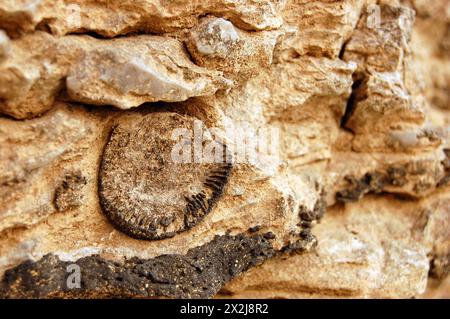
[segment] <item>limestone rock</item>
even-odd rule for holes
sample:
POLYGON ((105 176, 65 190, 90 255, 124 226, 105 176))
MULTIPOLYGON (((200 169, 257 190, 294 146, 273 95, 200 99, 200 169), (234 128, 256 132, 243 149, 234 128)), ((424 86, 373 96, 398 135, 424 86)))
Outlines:
MULTIPOLYGON (((353 149, 357 151, 377 151, 384 148, 391 136, 404 136, 410 131, 417 131, 415 139, 419 139, 420 132, 425 121, 425 114, 426 102, 421 95, 415 94, 414 86, 419 80, 411 81, 405 75, 410 52, 409 44, 414 20, 414 11, 408 7, 384 4, 379 7, 379 25, 374 25, 369 14, 363 15, 351 39, 346 45, 343 57, 348 61, 354 61, 359 65, 355 74, 352 97, 348 106, 346 115, 343 120, 343 125, 353 131, 356 135, 353 144, 353 149)), ((422 134, 422 143, 431 146, 439 146, 439 138, 435 135, 428 135, 422 134)), ((399 140, 400 144, 404 141, 399 140)))
POLYGON ((430 298, 437 299, 447 299, 450 294, 450 277, 448 277, 443 281, 438 281, 430 280, 426 293, 421 296, 423 298, 432 299, 430 298))
POLYGON ((177 1, 3 0, 0 9, 0 297, 164 297, 195 298, 222 297, 419 298, 448 297, 450 242, 450 137, 448 40, 450 20, 448 1, 396 0, 351 0, 177 1), (232 163, 171 162, 174 143, 192 159, 203 159, 203 151, 212 149, 210 144, 227 145, 225 155, 232 163), (83 285, 75 289, 67 283, 68 267, 80 267, 83 285))
POLYGON ((140 36, 132 39, 128 38, 121 40, 111 40, 111 44, 88 52, 71 67, 67 79, 67 88, 69 96, 74 100, 90 104, 111 105, 124 109, 135 107, 145 102, 165 101, 170 102, 183 101, 193 96, 214 94, 218 88, 226 88, 230 83, 217 72, 209 72, 197 66, 190 61, 184 51, 181 43, 174 39, 157 37, 140 36))
MULTIPOLYGON (((1 238, 0 248, 2 257, 0 268, 1 273, 28 257, 37 261, 49 253, 53 254, 65 262, 73 261, 96 254, 107 260, 122 262, 124 258, 140 258, 152 263, 151 259, 165 254, 184 255, 191 249, 205 246, 217 236, 227 234, 241 238, 259 236, 270 242, 271 254, 282 250, 304 251, 312 248, 316 244, 309 228, 322 216, 324 207, 319 188, 312 193, 297 190, 281 176, 263 177, 264 171, 255 164, 235 163, 228 186, 213 211, 194 227, 165 240, 163 246, 160 241, 147 241, 134 239, 113 226, 100 207, 97 191, 97 171, 103 155, 104 146, 113 127, 121 123, 132 122, 142 116, 142 110, 123 114, 111 111, 90 109, 80 106, 58 103, 54 109, 39 118, 20 122, 4 118, 4 139, 7 151, 3 160, 5 169, 2 190, 5 194, 1 217, 2 233, 10 235, 1 238), (244 194, 237 194, 233 191, 238 188, 246 189, 244 194), (29 163, 30 158, 42 158, 38 163, 29 163), (12 146, 15 141, 23 146, 17 149, 12 146), (61 168, 60 176, 51 173, 61 168), (20 130, 12 129, 19 125, 24 127, 20 130), (19 196, 27 191, 27 197, 19 196), (55 230, 49 233, 49 227, 55 230), (40 146, 32 143, 38 141, 40 146)), ((295 182, 305 184, 304 190, 310 189, 312 182, 298 176, 295 182)), ((222 283, 208 293, 216 293, 222 283)), ((101 272, 93 272, 90 276, 101 276, 101 272)), ((237 270, 228 280, 241 272, 237 270)), ((207 271, 204 276, 215 276, 207 271)), ((123 187, 123 193, 130 190, 123 187)))
POLYGON ((206 70, 197 66, 190 61, 180 41, 170 38, 144 35, 103 41, 89 36, 69 36, 58 38, 43 32, 36 32, 11 42, 12 49, 8 57, 0 66, 1 71, 0 78, 0 111, 19 119, 36 116, 50 109, 59 92, 66 88, 70 99, 75 101, 101 105, 112 105, 124 109, 135 107, 145 102, 165 101, 172 102, 185 100, 193 96, 214 94, 217 90, 229 87, 231 82, 221 76, 220 72, 206 70))
POLYGON ((430 250, 429 239, 435 236, 441 237, 443 241, 448 241, 448 233, 440 236, 434 227, 437 218, 448 226, 449 199, 441 200, 436 197, 413 207, 407 203, 389 198, 367 198, 361 202, 344 207, 336 207, 328 211, 321 223, 314 229, 320 243, 314 253, 275 258, 235 280, 223 289, 221 293, 237 298, 257 297, 262 298, 331 298, 366 298, 393 297, 407 298, 422 294, 426 289, 429 266, 428 254, 430 250), (433 207, 434 212, 427 211, 426 207, 433 207), (391 209, 386 207, 386 201, 390 204, 391 209))
POLYGON ((21 122, 17 122, 1 117, 0 141, 2 146, 0 172, 1 195, 0 208, 0 231, 10 228, 27 227, 45 220, 48 216, 60 210, 66 211, 79 206, 93 196, 86 186, 86 182, 91 179, 94 172, 85 166, 89 157, 82 155, 91 149, 100 132, 94 117, 79 109, 73 109, 61 104, 43 118, 21 122), (74 162, 78 164, 78 168, 73 167, 74 162))
POLYGON ((0 31, 0 63, 4 61, 7 57, 9 53, 10 49, 10 41, 8 37, 4 31, 0 31))
POLYGON ((194 26, 200 16, 207 14, 219 15, 231 20, 237 25, 250 30, 257 30, 280 27, 281 23, 280 11, 283 9, 284 1, 277 0, 251 1, 238 1, 234 0, 218 1, 194 1, 187 3, 179 0, 168 3, 160 0, 142 0, 138 1, 128 0, 100 1, 78 0, 74 1, 58 0, 41 0, 37 1, 23 0, 6 0, 1 2, 0 11, 0 27, 14 34, 33 31, 38 28, 47 28, 54 34, 61 35, 86 31, 95 32, 106 37, 111 37, 135 32, 158 33, 163 33, 194 26))
POLYGON ((341 52, 344 45, 350 38, 361 14, 367 9, 366 5, 373 4, 377 1, 366 0, 312 1, 304 0, 298 1, 288 1, 284 13, 284 27, 291 33, 286 38, 285 47, 293 49, 297 54, 301 55, 324 56, 332 58, 338 57, 341 52))
POLYGON ((442 109, 448 109, 450 104, 449 90, 450 86, 450 69, 448 65, 448 49, 446 45, 450 28, 450 4, 446 1, 435 1, 431 4, 424 1, 417 0, 413 2, 419 18, 415 26, 416 31, 413 35, 412 39, 417 59, 422 63, 417 63, 416 67, 422 71, 423 79, 428 89, 424 92, 431 104, 442 109))

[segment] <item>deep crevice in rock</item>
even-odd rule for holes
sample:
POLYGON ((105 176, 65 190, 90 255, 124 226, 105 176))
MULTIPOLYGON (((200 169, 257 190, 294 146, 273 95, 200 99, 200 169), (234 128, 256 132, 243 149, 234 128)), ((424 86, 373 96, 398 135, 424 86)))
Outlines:
POLYGON ((363 78, 359 78, 353 82, 352 88, 352 92, 347 102, 344 115, 341 119, 341 123, 340 124, 341 128, 348 129, 346 126, 350 118, 353 114, 357 106, 357 102, 359 101, 360 90, 364 84, 365 79, 363 78))

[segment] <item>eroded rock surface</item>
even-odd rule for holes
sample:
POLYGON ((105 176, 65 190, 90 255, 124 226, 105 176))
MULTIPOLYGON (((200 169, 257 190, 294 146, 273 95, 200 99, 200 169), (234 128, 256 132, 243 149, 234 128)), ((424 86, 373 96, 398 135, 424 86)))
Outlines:
POLYGON ((111 37, 135 32, 158 33, 163 33, 194 26, 200 17, 206 14, 212 14, 225 17, 243 28, 251 30, 259 30, 279 27, 282 22, 280 12, 284 6, 284 1, 277 0, 245 1, 228 0, 224 1, 192 1, 188 3, 178 0, 169 4, 161 0, 120 1, 122 0, 104 1, 78 0, 74 1, 56 0, 41 0, 37 1, 25 0, 18 1, 6 0, 1 2, 0 11, 1 22, 0 27, 13 34, 18 34, 42 28, 47 29, 54 34, 61 35, 87 31, 94 32, 106 37, 111 37))
POLYGON ((448 1, 391 0, 247 1, 95 1, 6 0, 0 3, 0 297, 162 297, 205 298, 223 295, 230 297, 308 297, 370 298, 448 297, 450 242, 450 127, 448 42, 450 21, 448 1), (173 163, 174 129, 185 128, 192 138, 183 142, 192 160, 197 137, 203 136, 202 148, 214 140, 227 147, 218 153, 233 160, 226 163, 173 163), (81 273, 81 288, 70 287, 68 268, 79 266, 81 273), (201 135, 195 135, 194 123, 200 124, 201 135))
MULTIPOLYGON (((359 203, 338 207, 328 210, 320 225, 313 229, 318 238, 318 245, 315 252, 286 258, 278 257, 251 271, 234 281, 221 292, 239 298, 255 297, 264 298, 285 297, 290 298, 362 298, 381 298, 392 297, 408 298, 419 295, 425 292, 430 267, 428 254, 444 242, 448 242, 449 198, 439 199, 439 195, 413 205, 388 197, 383 198, 367 197, 359 203)), ((438 248, 448 252, 448 243, 438 248)), ((449 258, 444 254, 442 258, 449 258)))
POLYGON ((146 35, 121 38, 105 41, 84 35, 80 36, 55 37, 43 32, 39 31, 8 43, 10 49, 5 61, 0 66, 1 71, 0 80, 2 87, 0 94, 0 111, 19 119, 36 116, 50 109, 59 93, 65 88, 69 99, 73 101, 99 105, 113 105, 122 109, 135 107, 146 102, 166 101, 171 102, 183 101, 194 96, 214 94, 218 89, 227 89, 233 81, 225 79, 218 71, 204 69, 191 62, 180 41, 170 38, 146 35))
POLYGON ((82 270, 83 286, 74 290, 67 285, 67 266, 75 264, 62 261, 56 256, 49 254, 36 263, 29 262, 5 273, 4 280, 0 288, 1 296, 12 298, 91 297, 155 297, 188 298, 204 298, 213 296, 224 284, 237 275, 273 256, 274 252, 269 240, 261 236, 233 236, 225 235, 214 238, 210 243, 188 251, 186 255, 166 255, 146 260, 135 258, 122 263, 112 262, 104 259, 99 256, 90 256, 79 259, 76 263, 82 270))

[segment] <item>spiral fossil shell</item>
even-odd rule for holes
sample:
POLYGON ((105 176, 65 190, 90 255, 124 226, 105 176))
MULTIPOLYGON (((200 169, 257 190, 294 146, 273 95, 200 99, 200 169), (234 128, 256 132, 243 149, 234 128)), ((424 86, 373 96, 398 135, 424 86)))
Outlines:
POLYGON ((174 129, 187 129, 187 132, 192 132, 194 117, 167 112, 146 114, 140 120, 124 122, 114 127, 104 151, 99 176, 99 195, 102 208, 107 217, 118 229, 132 237, 139 239, 155 240, 174 236, 175 234, 189 229, 196 225, 210 212, 217 201, 222 195, 225 185, 227 184, 232 165, 226 162, 226 148, 224 144, 215 143, 222 146, 216 150, 221 153, 222 162, 205 163, 187 162, 180 163, 173 160, 172 151, 178 141, 171 138, 174 129))

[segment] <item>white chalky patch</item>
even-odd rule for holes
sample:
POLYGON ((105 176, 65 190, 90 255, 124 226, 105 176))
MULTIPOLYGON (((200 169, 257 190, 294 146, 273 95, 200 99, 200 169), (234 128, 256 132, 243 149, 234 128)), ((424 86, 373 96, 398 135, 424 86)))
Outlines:
POLYGON ((205 55, 217 55, 223 57, 229 54, 232 46, 239 41, 239 37, 232 23, 222 18, 218 18, 210 22, 206 25, 204 30, 196 37, 195 42, 198 52, 205 55))

